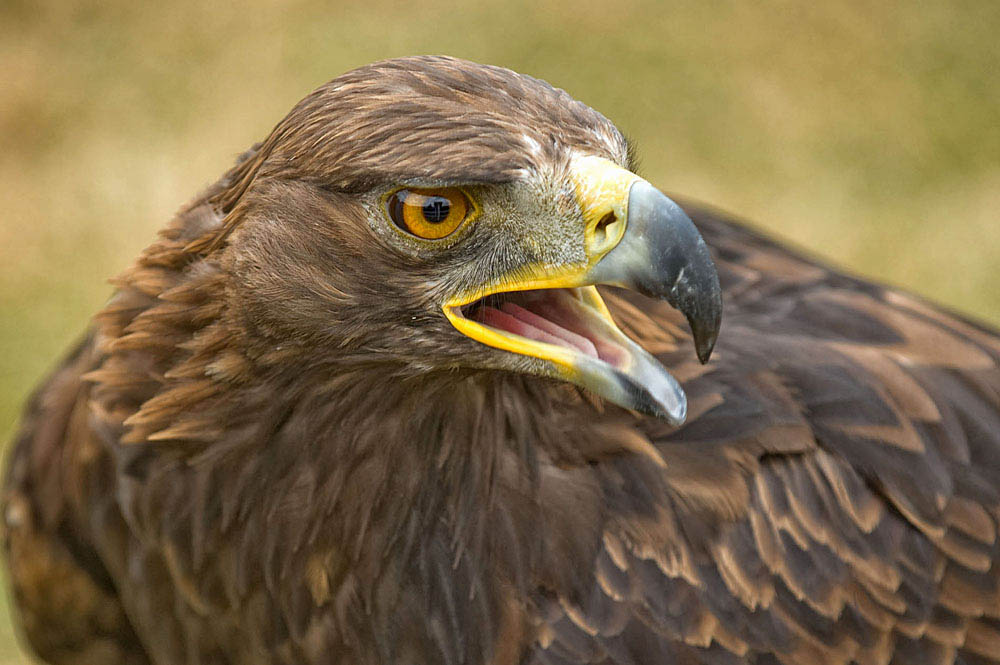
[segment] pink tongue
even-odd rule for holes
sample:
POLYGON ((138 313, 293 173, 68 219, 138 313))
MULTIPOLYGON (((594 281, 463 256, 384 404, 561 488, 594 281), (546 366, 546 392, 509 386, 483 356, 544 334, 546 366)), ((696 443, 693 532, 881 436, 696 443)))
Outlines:
POLYGON ((516 304, 508 302, 502 305, 502 310, 508 314, 564 341, 571 346, 593 357, 598 357, 598 353, 594 343, 586 337, 561 326, 554 322, 544 318, 516 304))
POLYGON ((486 325, 510 332, 537 341, 576 349, 594 358, 598 358, 597 349, 591 340, 560 326, 513 303, 508 302, 501 306, 502 311, 492 307, 483 307, 476 318, 486 325))
MULTIPOLYGON (((538 317, 545 321, 551 321, 554 326, 578 324, 579 318, 569 309, 557 302, 549 301, 542 301, 537 304, 540 314, 547 318, 538 317)), ((596 345, 597 357, 617 367, 621 367, 626 361, 629 354, 621 345, 596 335, 591 344, 596 345)))

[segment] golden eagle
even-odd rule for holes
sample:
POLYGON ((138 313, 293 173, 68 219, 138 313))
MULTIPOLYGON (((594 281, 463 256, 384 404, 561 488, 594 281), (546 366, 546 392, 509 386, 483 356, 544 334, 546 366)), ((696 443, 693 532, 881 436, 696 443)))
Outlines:
POLYGON ((86 337, 31 399, 7 469, 3 513, 10 579, 24 635, 41 658, 53 664, 291 663, 537 665, 1000 663, 1000 336, 898 291, 850 278, 797 255, 716 214, 676 204, 634 173, 629 144, 609 120, 544 82, 503 69, 441 56, 383 61, 345 74, 310 94, 230 171, 181 211, 123 275, 86 337))

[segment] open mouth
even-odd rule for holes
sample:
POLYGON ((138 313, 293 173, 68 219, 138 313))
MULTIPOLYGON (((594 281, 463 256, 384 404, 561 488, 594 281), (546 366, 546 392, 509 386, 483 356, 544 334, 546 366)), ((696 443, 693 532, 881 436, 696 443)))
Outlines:
POLYGON ((470 302, 449 304, 444 307, 445 314, 460 332, 488 346, 548 361, 560 377, 567 379, 615 402, 643 412, 664 417, 675 423, 683 422, 686 411, 686 402, 679 384, 657 360, 622 332, 616 325, 595 286, 551 288, 497 292, 470 302))
POLYGON ((482 339, 485 343, 528 355, 544 358, 558 362, 571 356, 585 356, 620 369, 627 367, 630 355, 627 345, 617 338, 621 335, 593 285, 585 287, 544 289, 495 293, 470 303, 449 308, 451 316, 466 320, 466 324, 484 328, 479 333, 486 334, 496 342, 496 335, 507 340, 507 345, 491 344, 489 339, 482 339))
POLYGON ((621 369, 627 364, 629 352, 614 336, 617 331, 603 302, 593 286, 585 287, 495 293, 452 310, 456 315, 507 336, 513 341, 529 347, 537 345, 537 352, 529 355, 539 355, 554 360, 567 352, 584 355, 621 369))

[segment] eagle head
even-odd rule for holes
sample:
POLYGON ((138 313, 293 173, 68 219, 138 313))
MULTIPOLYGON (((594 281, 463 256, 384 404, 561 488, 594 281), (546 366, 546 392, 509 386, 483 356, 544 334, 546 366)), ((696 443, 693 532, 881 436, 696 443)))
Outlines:
POLYGON ((415 376, 503 370, 575 383, 619 405, 682 423, 687 403, 679 384, 657 360, 618 329, 595 286, 614 284, 667 300, 688 317, 699 359, 707 362, 720 326, 721 294, 717 274, 701 236, 681 208, 632 171, 628 142, 608 119, 545 82, 504 69, 443 57, 413 57, 380 62, 343 74, 306 97, 231 174, 212 202, 225 218, 204 249, 216 251, 228 278, 229 311, 259 354, 275 349, 292 350, 312 366, 382 366, 404 381, 415 376))

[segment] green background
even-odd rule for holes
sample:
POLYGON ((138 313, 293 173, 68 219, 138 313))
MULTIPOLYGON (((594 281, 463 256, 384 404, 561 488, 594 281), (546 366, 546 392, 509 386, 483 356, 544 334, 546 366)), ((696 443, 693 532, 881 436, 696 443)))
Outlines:
MULTIPOLYGON (((370 61, 407 54, 445 53, 509 67, 547 80, 603 112, 638 143, 644 174, 663 189, 731 211, 854 272, 899 285, 992 323, 1000 320, 1000 2, 955 0, 826 2, 642 2, 637 0, 479 3, 463 7, 443 2, 175 2, 3 0, 0 11, 0 441, 10 440, 24 395, 82 329, 110 292, 105 280, 124 268, 179 206, 216 177, 312 88, 342 72, 370 61)), ((8 620, 0 615, 0 663, 21 661, 8 620)))

